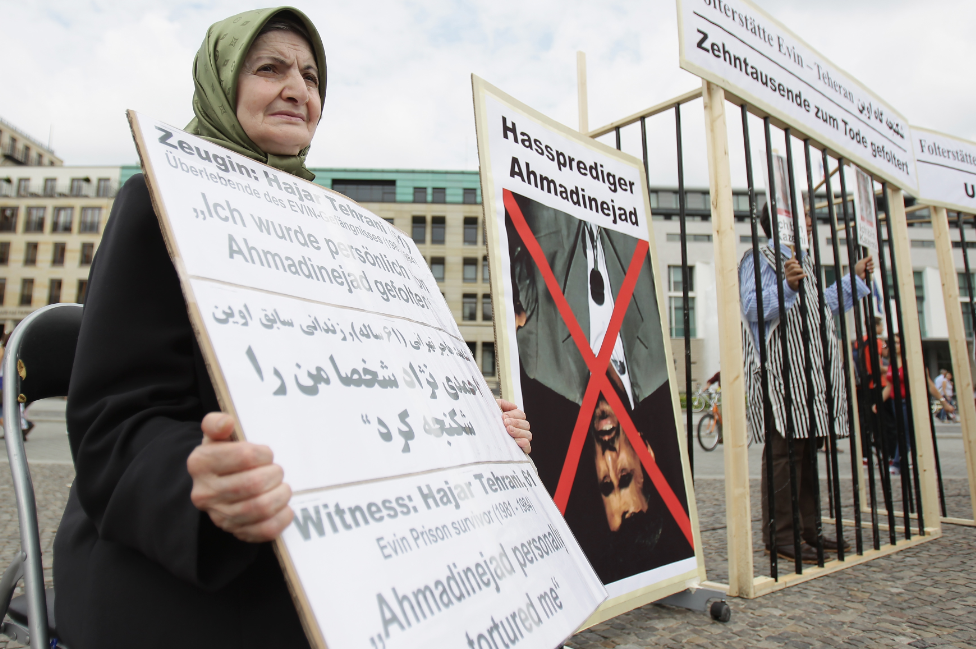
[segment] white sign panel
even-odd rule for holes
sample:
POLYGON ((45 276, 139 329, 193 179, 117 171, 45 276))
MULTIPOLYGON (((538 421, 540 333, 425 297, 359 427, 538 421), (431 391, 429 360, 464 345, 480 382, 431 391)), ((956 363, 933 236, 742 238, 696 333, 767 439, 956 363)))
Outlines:
POLYGON ((529 416, 538 445, 532 451, 539 475, 609 593, 609 599, 589 622, 593 623, 684 589, 704 576, 693 489, 681 430, 667 319, 653 235, 644 168, 640 161, 564 127, 476 77, 473 81, 492 291, 503 394, 518 402, 529 416))
POLYGON ((513 636, 528 647, 552 648, 571 635, 607 595, 525 455, 505 432, 497 406, 417 246, 394 227, 346 197, 232 153, 209 142, 130 112, 130 120, 155 205, 222 408, 235 416, 240 436, 271 447, 293 491, 294 522, 276 543, 311 644, 322 649, 408 649, 435 646, 494 646, 513 636))
MULTIPOLYGON (((796 247, 796 239, 794 234, 792 204, 790 197, 790 189, 787 171, 787 162, 784 156, 774 153, 772 157, 775 172, 776 206, 776 221, 781 245, 792 247, 796 247)), ((799 247, 805 251, 809 248, 805 217, 802 200, 797 200, 798 218, 800 229, 799 247)), ((768 166, 766 166, 767 172, 767 188, 769 187, 768 178, 768 166)))
POLYGON ((976 143, 926 129, 912 127, 912 134, 919 175, 918 197, 920 202, 949 208, 972 214, 976 212, 976 143))
POLYGON ((855 178, 855 192, 854 199, 857 222, 858 238, 859 245, 867 247, 877 259, 879 248, 877 234, 877 217, 874 186, 874 181, 870 176, 857 167, 853 167, 855 178))
POLYGON ((728 90, 770 115, 829 146, 835 152, 901 188, 912 191, 918 186, 908 124, 903 116, 748 0, 677 0, 681 67, 728 90))

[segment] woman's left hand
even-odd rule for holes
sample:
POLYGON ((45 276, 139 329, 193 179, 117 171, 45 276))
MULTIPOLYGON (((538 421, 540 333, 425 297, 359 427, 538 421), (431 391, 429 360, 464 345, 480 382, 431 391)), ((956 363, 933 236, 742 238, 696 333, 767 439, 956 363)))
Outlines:
POLYGON ((517 408, 515 404, 502 399, 496 399, 496 401, 502 411, 502 419, 507 431, 523 451, 528 455, 531 451, 531 443, 532 435, 530 431, 530 425, 524 412, 517 408))

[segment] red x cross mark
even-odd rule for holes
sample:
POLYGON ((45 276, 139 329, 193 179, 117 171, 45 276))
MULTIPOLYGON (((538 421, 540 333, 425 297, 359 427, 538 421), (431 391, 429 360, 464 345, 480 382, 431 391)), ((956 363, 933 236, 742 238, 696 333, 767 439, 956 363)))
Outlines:
POLYGON ((512 193, 506 189, 503 193, 503 201, 517 231, 540 272, 563 320, 590 371, 590 376, 553 500, 560 512, 564 514, 575 478, 590 422, 600 394, 604 395, 660 496, 691 547, 695 548, 689 517, 654 460, 606 374, 612 352, 649 246, 646 241, 639 241, 614 304, 612 316, 598 356, 594 356, 589 341, 583 332, 550 267, 541 248, 530 229, 512 193))

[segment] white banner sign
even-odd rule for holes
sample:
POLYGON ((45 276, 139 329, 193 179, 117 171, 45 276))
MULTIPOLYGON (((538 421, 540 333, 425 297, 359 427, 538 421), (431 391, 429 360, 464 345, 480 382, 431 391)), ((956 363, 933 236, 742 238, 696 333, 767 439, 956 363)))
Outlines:
POLYGON ((920 202, 949 208, 972 214, 976 212, 976 143, 922 128, 912 127, 912 134, 919 175, 918 197, 920 202))
POLYGON ((879 250, 877 234, 877 214, 873 179, 859 168, 853 167, 855 182, 854 204, 857 222, 858 244, 869 249, 876 259, 879 250))
MULTIPOLYGON (((794 234, 792 204, 790 197, 790 188, 788 179, 786 158, 779 154, 773 153, 773 163, 775 172, 776 206, 776 221, 781 245, 792 247, 796 247, 796 238, 794 234)), ((798 220, 800 227, 799 247, 806 251, 809 247, 805 216, 802 199, 796 201, 798 212, 798 220)), ((769 187, 767 165, 767 186, 769 187)))
POLYGON ((607 595, 526 457, 504 430, 498 408, 417 246, 395 228, 346 197, 231 152, 202 139, 130 112, 130 120, 155 205, 222 408, 235 416, 241 437, 270 446, 293 491, 295 519, 276 544, 312 646, 333 649, 419 649, 433 646, 494 647, 516 636, 527 647, 550 649, 570 636, 607 595))
POLYGON ((494 310, 503 395, 521 404, 531 420, 538 444, 532 451, 539 475, 609 593, 609 600, 588 622, 594 623, 686 588, 704 576, 693 488, 681 431, 666 310, 654 241, 644 168, 640 161, 559 124, 474 76, 473 83, 494 310))
POLYGON ((773 117, 829 146, 832 150, 901 188, 912 191, 917 187, 915 163, 907 121, 895 110, 763 11, 747 0, 677 0, 681 67, 730 91, 773 117))

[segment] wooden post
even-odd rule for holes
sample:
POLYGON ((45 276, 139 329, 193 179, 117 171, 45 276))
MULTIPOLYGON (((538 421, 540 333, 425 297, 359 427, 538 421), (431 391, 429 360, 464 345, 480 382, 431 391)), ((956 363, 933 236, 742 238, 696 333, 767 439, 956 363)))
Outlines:
POLYGON ((959 295, 958 278, 952 250, 946 208, 935 206, 932 210, 932 225, 942 285, 951 354, 955 379, 958 412, 962 423, 963 442, 967 464, 971 505, 973 509, 973 519, 976 520, 976 405, 970 396, 973 392, 973 381, 959 295))
POLYGON ((890 212, 887 216, 891 221, 893 242, 896 258, 904 327, 903 352, 908 369, 916 443, 918 471, 926 528, 933 529, 936 535, 941 535, 941 520, 937 477, 934 458, 934 449, 930 433, 928 392, 921 352, 920 328, 916 306, 916 297, 908 234, 903 191, 888 185, 888 203, 890 212))
POLYGON ((584 52, 578 50, 577 55, 578 98, 579 114, 579 131, 584 134, 588 134, 588 112, 587 91, 586 68, 586 56, 584 52))
POLYGON ((723 88, 703 80, 703 93, 712 218, 723 399, 722 403, 727 523, 729 595, 754 598, 752 532, 747 443, 746 404, 741 326, 741 312, 738 273, 737 247, 725 112, 725 97, 723 88))

